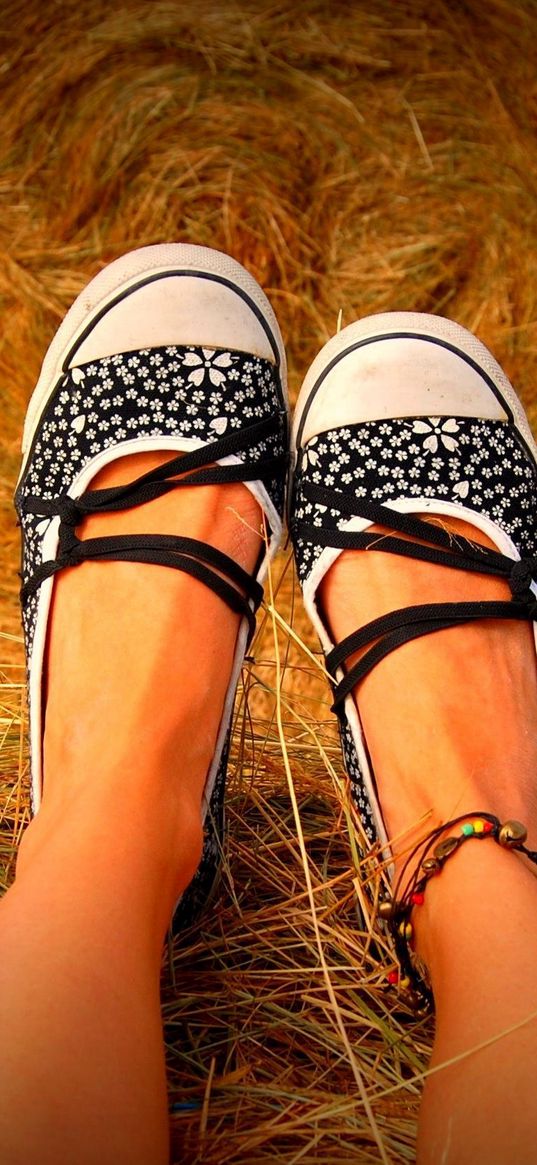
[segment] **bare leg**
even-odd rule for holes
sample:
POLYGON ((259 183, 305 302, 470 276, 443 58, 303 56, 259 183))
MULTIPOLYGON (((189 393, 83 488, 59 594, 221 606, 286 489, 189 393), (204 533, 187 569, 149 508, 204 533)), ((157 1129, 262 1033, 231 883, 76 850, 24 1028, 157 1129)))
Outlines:
MULTIPOLYGON (((418 949, 429 967, 436 1003, 437 1027, 432 1066, 437 1066, 499 1035, 501 1039, 432 1075, 425 1087, 419 1125, 418 1158, 420 1165, 501 1165, 513 1160, 529 1165, 536 1157, 535 1065, 537 1057, 537 881, 533 869, 492 842, 466 845, 428 885, 424 906, 414 911, 418 949), (515 1024, 524 1024, 510 1035, 501 1034, 515 1024)), ((412 642, 393 653, 369 674, 356 695, 389 833, 393 838, 414 827, 423 813, 430 812, 427 829, 460 813, 484 810, 523 821, 529 828, 529 845, 537 848, 537 680, 531 627, 524 624, 483 622, 474 626, 443 631, 412 642)), ((400 606, 446 600, 446 569, 381 553, 344 552, 322 583, 322 601, 336 641, 374 617, 400 606)), ((510 598, 504 583, 449 570, 449 599, 510 598)), ((452 527, 470 533, 461 522, 452 527)), ((481 536, 472 528, 474 541, 481 536)))
MULTIPOLYGON (((57 578, 50 640, 43 805, 22 842, 15 883, 0 905, 0 1029, 2 1033, 2 1074, 0 1078, 0 1159, 3 1165, 120 1165, 163 1165, 168 1159, 168 1124, 159 989, 162 943, 177 896, 193 876, 201 850, 200 802, 229 680, 238 620, 209 589, 182 573, 148 565, 90 562, 57 578)), ((251 494, 240 484, 182 490, 125 513, 93 517, 85 522, 84 537, 136 530, 185 534, 210 541, 252 570, 259 551, 259 510, 251 494)), ((93 485, 118 485, 170 456, 139 455, 112 464, 93 485)))

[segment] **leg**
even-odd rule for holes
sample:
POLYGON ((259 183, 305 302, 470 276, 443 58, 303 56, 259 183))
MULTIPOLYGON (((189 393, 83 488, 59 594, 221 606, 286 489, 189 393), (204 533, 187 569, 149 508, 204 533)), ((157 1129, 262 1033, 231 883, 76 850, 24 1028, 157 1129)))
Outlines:
POLYGON ((6 1076, 0 1082, 0 1157, 3 1164, 163 1165, 169 1156, 166 1087, 158 990, 162 944, 175 904, 198 866, 202 844, 202 802, 219 813, 222 781, 209 788, 208 775, 221 770, 237 675, 262 589, 258 582, 280 538, 285 466, 285 397, 279 371, 284 362, 281 337, 269 303, 251 276, 229 257, 202 247, 162 244, 125 255, 95 277, 68 312, 46 356, 25 424, 23 469, 15 497, 23 532, 23 616, 30 675, 30 717, 33 788, 40 809, 23 840, 14 885, 0 907, 0 1020, 6 1076), (46 675, 41 670, 43 644, 47 649, 46 675))
MULTIPOLYGON (((420 1118, 418 1160, 425 1165, 439 1163, 503 1165, 509 1160, 531 1163, 535 1156, 534 1064, 537 1053, 537 880, 533 868, 491 842, 463 847, 428 886, 423 907, 416 910, 417 948, 430 969, 438 1024, 431 1068, 469 1051, 467 1058, 432 1075, 425 1086, 420 1118), (498 1035, 498 1041, 476 1053, 470 1050, 498 1035), (511 1035, 501 1033, 528 1020, 511 1035)), ((390 837, 399 837, 413 828, 424 813, 431 812, 430 827, 465 811, 487 809, 502 818, 516 817, 528 825, 530 844, 537 841, 535 774, 537 770, 537 688, 531 627, 525 625, 480 623, 471 628, 453 628, 411 643, 389 656, 362 682, 357 698, 390 837)), ((322 601, 337 641, 360 624, 398 605, 441 600, 445 595, 445 573, 439 568, 382 554, 347 553, 341 556, 323 582, 322 601)), ((507 597, 504 584, 488 581, 485 596, 482 578, 450 572, 450 597, 463 599, 507 597)))
MULTIPOLYGON (((163 939, 177 898, 198 865, 201 843, 201 796, 221 716, 239 620, 201 583, 175 571, 129 563, 88 563, 59 577, 56 585, 50 642, 43 802, 22 843, 15 884, 0 905, 0 1028, 2 1032, 0 1159, 7 1165, 39 1160, 50 1165, 129 1162, 150 1165, 168 1160, 167 1100, 159 999, 159 975, 163 939)), ((116 532, 111 528, 176 531, 212 541, 251 570, 259 553, 260 508, 242 485, 188 489, 127 513, 87 519, 84 536, 116 532)), ((150 467, 147 455, 115 462, 94 484, 114 485, 150 467)))
MULTIPOLYGON (((355 802, 370 837, 391 838, 396 866, 432 829, 459 815, 487 811, 504 820, 517 817, 528 827, 530 848, 537 848, 537 719, 537 675, 532 620, 536 606, 528 586, 535 572, 537 448, 515 392, 491 354, 471 335, 450 321, 413 313, 390 313, 356 322, 328 342, 311 368, 300 395, 293 425, 297 455, 293 536, 306 605, 323 641, 344 728, 344 743, 355 802)), ((503 1165, 512 1159, 529 1164, 534 1158, 537 1123, 533 1101, 533 1067, 537 1050, 537 880, 534 866, 490 840, 466 842, 427 884, 424 903, 412 909, 416 948, 429 968, 438 1020, 431 1076, 425 1086, 419 1131, 419 1165, 503 1165)))

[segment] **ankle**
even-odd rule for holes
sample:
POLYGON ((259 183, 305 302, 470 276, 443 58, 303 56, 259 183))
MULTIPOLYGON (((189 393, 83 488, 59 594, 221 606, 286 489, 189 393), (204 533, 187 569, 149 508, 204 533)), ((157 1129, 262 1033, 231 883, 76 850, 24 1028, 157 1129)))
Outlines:
POLYGON ((110 895, 133 902, 142 894, 147 904, 148 918, 153 918, 156 910, 164 934, 177 898, 191 880, 198 866, 201 855, 203 836, 200 804, 191 794, 176 790, 172 781, 156 795, 140 781, 132 782, 129 790, 118 788, 113 779, 87 783, 72 790, 70 796, 45 798, 39 811, 26 830, 22 840, 17 861, 16 884, 37 879, 43 882, 65 881, 90 878, 105 883, 110 895))
MULTIPOLYGON (((537 820, 534 774, 537 769, 537 740, 533 729, 537 718, 537 688, 532 628, 524 623, 485 621, 443 630, 405 644, 382 661, 363 681, 354 694, 379 791, 379 800, 389 836, 398 839, 396 849, 412 846, 420 835, 465 811, 488 810, 503 819, 515 816, 530 825, 537 820)), ((322 598, 336 641, 360 625, 398 605, 440 600, 436 568, 412 560, 399 566, 395 575, 389 555, 359 553, 342 555, 326 578, 322 598)), ((450 570, 450 587, 505 586, 497 581, 465 575, 450 570)), ((477 597, 460 593, 455 598, 477 597)))
MULTIPOLYGON (((479 997, 492 998, 503 980, 514 976, 513 987, 516 992, 515 980, 533 979, 537 947, 534 921, 537 908, 537 870, 521 855, 507 850, 492 840, 475 842, 471 840, 447 861, 440 874, 428 882, 422 905, 414 908, 412 918, 417 952, 428 967, 437 1005, 442 1006, 443 998, 475 987, 476 958, 480 966, 479 997), (523 945, 520 940, 522 934, 527 936, 523 945)), ((537 838, 529 836, 529 845, 535 844, 537 838)))

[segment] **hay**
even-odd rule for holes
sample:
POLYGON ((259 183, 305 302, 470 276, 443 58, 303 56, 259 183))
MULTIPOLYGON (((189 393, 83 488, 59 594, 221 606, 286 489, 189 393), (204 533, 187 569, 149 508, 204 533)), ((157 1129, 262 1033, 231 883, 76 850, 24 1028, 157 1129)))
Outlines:
MULTIPOLYGON (((93 0, 45 5, 9 0, 2 10, 0 224, 2 462, 0 523, 6 562, 0 580, 2 620, 0 846, 3 888, 12 877, 14 849, 27 811, 22 655, 16 603, 18 543, 11 506, 23 413, 47 344, 74 295, 101 266, 130 247, 170 239, 218 246, 245 263, 268 291, 281 321, 289 353, 292 395, 319 346, 342 321, 389 308, 444 312, 477 331, 513 376, 533 420, 537 422, 537 397, 533 388, 537 334, 535 257, 537 148, 535 140, 537 9, 535 2, 380 0, 344 5, 305 0, 296 6, 238 0, 106 4, 93 0)), ((431 1027, 411 1019, 385 991, 383 969, 390 964, 357 914, 359 858, 346 826, 350 815, 319 659, 283 558, 278 649, 284 675, 277 727, 274 623, 270 612, 245 679, 248 696, 237 717, 225 876, 209 922, 170 951, 163 979, 175 1156, 183 1162, 411 1162, 420 1085, 430 1049, 431 1027), (293 799, 301 815, 298 836, 293 799)))

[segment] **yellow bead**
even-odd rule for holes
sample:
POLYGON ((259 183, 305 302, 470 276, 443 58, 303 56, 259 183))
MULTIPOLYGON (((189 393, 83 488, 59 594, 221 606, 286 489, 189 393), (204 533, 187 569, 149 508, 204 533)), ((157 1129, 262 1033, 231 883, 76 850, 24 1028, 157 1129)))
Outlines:
POLYGON ((480 834, 484 832, 484 822, 481 820, 476 820, 474 823, 474 831, 476 834, 480 834))
POLYGON ((407 977, 405 977, 400 980, 400 987, 401 987, 405 989, 409 987, 410 985, 410 979, 407 977))

